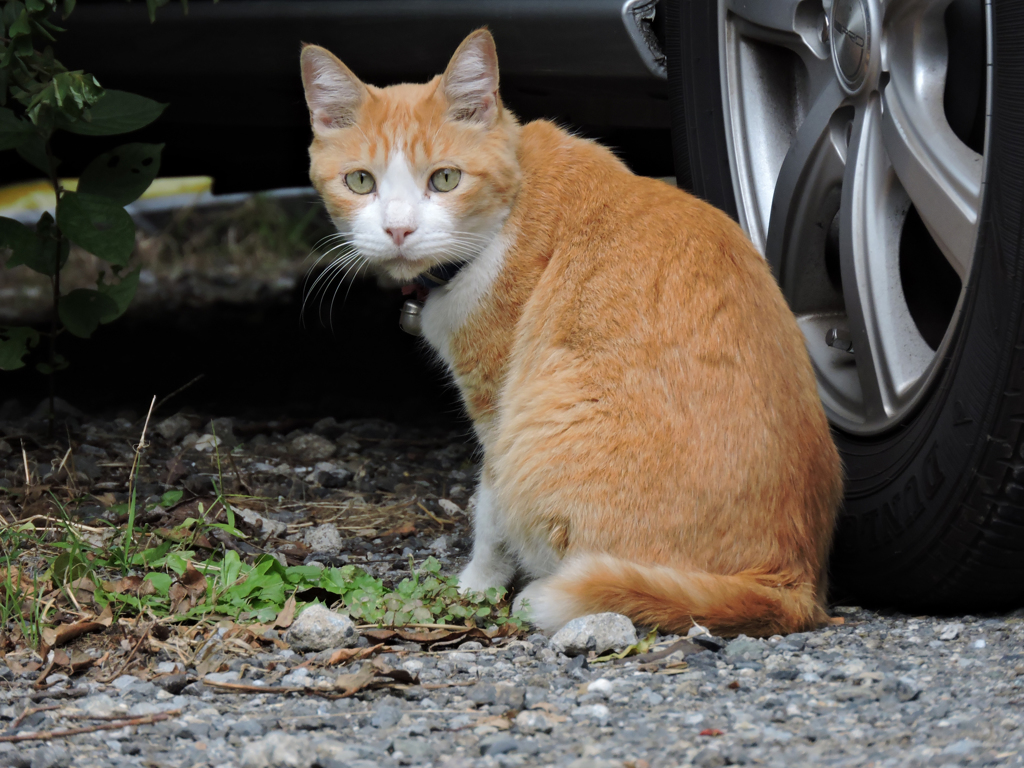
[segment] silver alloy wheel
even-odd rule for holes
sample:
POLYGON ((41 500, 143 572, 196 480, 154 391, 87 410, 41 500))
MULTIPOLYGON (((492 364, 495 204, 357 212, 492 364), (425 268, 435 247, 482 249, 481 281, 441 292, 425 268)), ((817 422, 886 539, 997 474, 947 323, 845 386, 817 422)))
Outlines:
MULTIPOLYGON (((771 265, 803 331, 818 378, 820 395, 833 424, 853 434, 875 434, 890 428, 913 410, 933 381, 955 330, 975 250, 985 171, 985 159, 954 134, 943 109, 948 57, 944 14, 949 0, 719 0, 719 46, 727 145, 740 222, 771 265), (925 248, 925 243, 904 243, 904 226, 914 215, 923 223, 918 240, 930 240, 960 281, 959 297, 929 343, 908 301, 901 271, 901 247, 925 248)), ((985 60, 991 69, 991 11, 985 2, 985 60)))

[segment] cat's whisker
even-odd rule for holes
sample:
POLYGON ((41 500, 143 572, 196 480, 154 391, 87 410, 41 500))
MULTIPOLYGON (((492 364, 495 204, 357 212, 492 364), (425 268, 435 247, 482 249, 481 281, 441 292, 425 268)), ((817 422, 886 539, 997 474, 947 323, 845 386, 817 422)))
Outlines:
MULTIPOLYGON (((312 289, 323 276, 324 272, 329 271, 329 267, 322 271, 314 281, 312 285, 307 286, 312 271, 321 260, 332 253, 333 251, 338 250, 338 246, 323 254, 311 268, 307 271, 303 287, 303 292, 308 295, 308 291, 312 290, 312 289)), ((351 251, 345 252, 335 258, 334 263, 339 259, 345 258, 351 251)))
MULTIPOLYGON (((334 277, 357 257, 355 252, 348 252, 339 256, 319 274, 309 291, 304 298, 302 311, 304 312, 306 304, 310 297, 315 297, 317 293, 325 294, 327 288, 334 277)), ((322 310, 322 298, 320 310, 322 310)))
MULTIPOLYGON (((333 333, 334 329, 333 324, 334 310, 334 306, 338 292, 354 268, 356 270, 353 276, 353 282, 361 269, 369 263, 366 260, 360 259, 355 261, 346 270, 339 281, 334 293, 329 309, 330 327, 333 333)), ((343 304, 347 301, 348 291, 346 293, 343 304)), ((351 282, 348 287, 351 288, 351 282)))
MULTIPOLYGON (((331 284, 346 270, 355 262, 354 258, 348 258, 350 259, 340 260, 331 265, 331 273, 327 280, 323 283, 319 292, 320 298, 318 308, 318 315, 323 323, 323 304, 331 284)), ((333 319, 329 316, 329 324, 333 331, 333 319)), ((339 279, 339 285, 344 278, 339 279)))

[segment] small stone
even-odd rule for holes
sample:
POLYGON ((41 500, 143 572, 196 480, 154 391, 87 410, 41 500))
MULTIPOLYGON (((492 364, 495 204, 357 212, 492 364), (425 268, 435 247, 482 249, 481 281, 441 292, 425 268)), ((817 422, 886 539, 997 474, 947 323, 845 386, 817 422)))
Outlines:
POLYGON ((513 710, 518 710, 523 707, 526 693, 524 688, 511 685, 497 685, 496 690, 495 703, 508 709, 513 710))
POLYGON ((308 737, 299 737, 280 731, 275 731, 245 746, 241 759, 241 768, 308 768, 313 765, 317 757, 315 752, 311 750, 308 737))
POLYGON ((123 714, 127 712, 127 707, 124 703, 119 701, 115 702, 110 696, 103 694, 98 694, 81 699, 76 704, 76 708, 80 710, 83 714, 96 718, 105 718, 115 714, 123 714))
POLYGON ((897 682, 896 689, 896 695, 900 702, 907 702, 915 700, 921 694, 921 689, 910 678, 902 678, 897 682))
POLYGON ((553 724, 543 712, 534 710, 526 710, 519 713, 515 719, 515 726, 520 732, 526 734, 539 733, 550 733, 553 728, 553 724))
POLYGON ((319 420, 313 425, 312 430, 317 434, 321 435, 332 436, 340 433, 340 428, 336 418, 329 416, 319 420))
POLYGON ((736 658, 748 660, 755 660, 760 659, 766 654, 766 648, 764 644, 757 640, 748 637, 740 634, 737 638, 729 642, 725 648, 725 656, 732 658, 736 658))
POLYGON ((239 671, 226 671, 226 672, 206 674, 204 679, 212 683, 225 683, 238 681, 241 677, 239 671))
POLYGON ((429 760, 433 755, 435 750, 428 741, 421 739, 413 739, 395 739, 393 742, 393 752, 400 753, 407 758, 419 761, 429 760))
POLYGON ((583 654, 593 650, 600 654, 610 650, 620 651, 638 641, 636 631, 631 620, 625 616, 614 613, 602 613, 576 618, 569 622, 551 638, 550 645, 553 650, 572 656, 583 654))
POLYGON ((306 482, 319 485, 324 488, 343 488, 353 479, 354 475, 351 471, 331 465, 325 462, 319 462, 316 468, 304 478, 306 482))
POLYGON ((72 760, 69 752, 62 747, 55 745, 46 745, 36 749, 31 758, 30 768, 66 768, 71 765, 72 760))
POLYGON ((343 548, 344 542, 336 526, 329 523, 325 523, 305 531, 303 538, 304 543, 314 552, 338 552, 343 548))
POLYGON ((121 675, 112 681, 112 685, 119 690, 123 691, 132 685, 140 682, 139 678, 131 675, 121 675))
POLYGON ((207 453, 211 453, 218 449, 223 444, 223 439, 218 436, 210 434, 202 434, 196 441, 192 447, 197 451, 207 453))
POLYGON ((315 434, 306 434, 294 438, 288 445, 288 452, 294 458, 306 464, 311 464, 331 458, 337 450, 335 444, 323 436, 315 434))
POLYGON ((6 457, 10 455, 13 451, 11 445, 4 440, 0 439, 0 458, 6 457))
POLYGON ((766 726, 762 733, 764 740, 769 743, 785 743, 791 740, 794 737, 789 733, 781 729, 771 726, 766 726))
POLYGON ((611 681, 604 678, 599 678, 588 683, 587 692, 598 694, 606 697, 611 694, 613 687, 611 681))
POLYGON ((442 498, 437 501, 439 507, 448 515, 461 515, 463 512, 459 505, 448 499, 442 498))
POLYGON ((235 513, 253 527, 259 529, 264 539, 272 537, 279 537, 287 531, 287 524, 269 519, 251 510, 243 508, 236 508, 235 513))
POLYGON ((943 754, 952 755, 958 755, 963 756, 972 754, 978 751, 981 746, 980 742, 973 739, 965 738, 952 743, 948 745, 942 750, 943 754))
POLYGON ((693 759, 693 765, 702 768, 718 768, 727 764, 725 758, 718 750, 707 747, 698 752, 693 759))
POLYGON ((234 423, 231 418, 223 417, 212 420, 205 425, 204 430, 205 433, 214 434, 220 440, 220 444, 229 449, 237 446, 240 442, 234 432, 234 423))
POLYGON ((31 764, 31 759, 29 751, 23 747, 19 747, 7 744, 0 744, 0 766, 12 768, 30 768, 31 764))
POLYGON ((382 703, 378 705, 375 713, 371 719, 371 724, 379 729, 384 730, 394 727, 398 723, 402 716, 402 712, 399 707, 389 703, 382 703))
POLYGON ((802 651, 807 643, 810 633, 794 633, 784 637, 782 642, 775 649, 782 650, 783 645, 787 646, 795 651, 802 651))
POLYGON ((960 623, 950 623, 937 628, 939 639, 943 641, 951 641, 957 639, 964 628, 964 625, 960 623))
POLYGON ((465 694, 466 698, 478 705, 488 705, 496 703, 496 688, 493 684, 487 683, 483 683, 472 686, 465 694))
POLYGON ((191 429, 191 425, 188 419, 180 413, 158 422, 153 429, 171 444, 175 443, 187 434, 191 429))
POLYGON ((608 760, 596 757, 584 756, 572 761, 566 768, 622 768, 623 764, 622 760, 608 760))
POLYGON ((329 648, 342 648, 353 647, 358 641, 359 637, 354 624, 349 617, 332 611, 320 604, 312 604, 302 611, 289 629, 284 638, 293 650, 301 652, 325 650, 329 648))
POLYGON ((499 755, 518 750, 519 746, 518 740, 513 737, 502 734, 498 734, 493 737, 489 737, 482 739, 479 746, 481 755, 499 755))
POLYGON ((263 736, 266 731, 266 726, 261 720, 254 718, 237 720, 228 726, 228 732, 236 734, 245 737, 256 737, 263 736))
POLYGON ((588 718, 599 722, 602 726, 606 725, 610 717, 610 711, 608 707, 602 704, 593 704, 577 707, 572 710, 572 716, 579 719, 588 718))

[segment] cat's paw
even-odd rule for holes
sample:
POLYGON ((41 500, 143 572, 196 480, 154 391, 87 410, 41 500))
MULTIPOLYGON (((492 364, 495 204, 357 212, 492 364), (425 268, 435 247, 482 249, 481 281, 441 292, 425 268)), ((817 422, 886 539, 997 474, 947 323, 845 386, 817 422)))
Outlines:
POLYGON ((458 578, 459 582, 458 587, 460 594, 481 593, 492 587, 505 587, 511 576, 505 568, 483 565, 474 560, 461 572, 458 578))
POLYGON ((528 594, 522 592, 514 598, 512 610, 513 614, 518 614, 527 621, 532 621, 532 608, 528 594))

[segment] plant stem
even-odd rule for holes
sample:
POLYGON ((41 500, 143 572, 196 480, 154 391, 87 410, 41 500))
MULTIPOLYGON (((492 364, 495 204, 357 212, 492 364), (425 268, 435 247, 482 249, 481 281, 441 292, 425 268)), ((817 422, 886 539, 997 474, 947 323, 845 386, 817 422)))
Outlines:
MULTIPOLYGON (((61 257, 62 249, 61 245, 62 235, 57 227, 58 241, 55 253, 54 272, 51 280, 53 291, 51 326, 48 355, 49 359, 48 387, 49 391, 49 438, 54 437, 56 417, 55 410, 55 383, 57 354, 56 349, 56 344, 60 323, 59 314, 61 257)), ((56 172, 54 158, 49 138, 46 139, 45 148, 50 179, 55 195, 55 215, 57 205, 60 201, 61 187, 56 172)))

